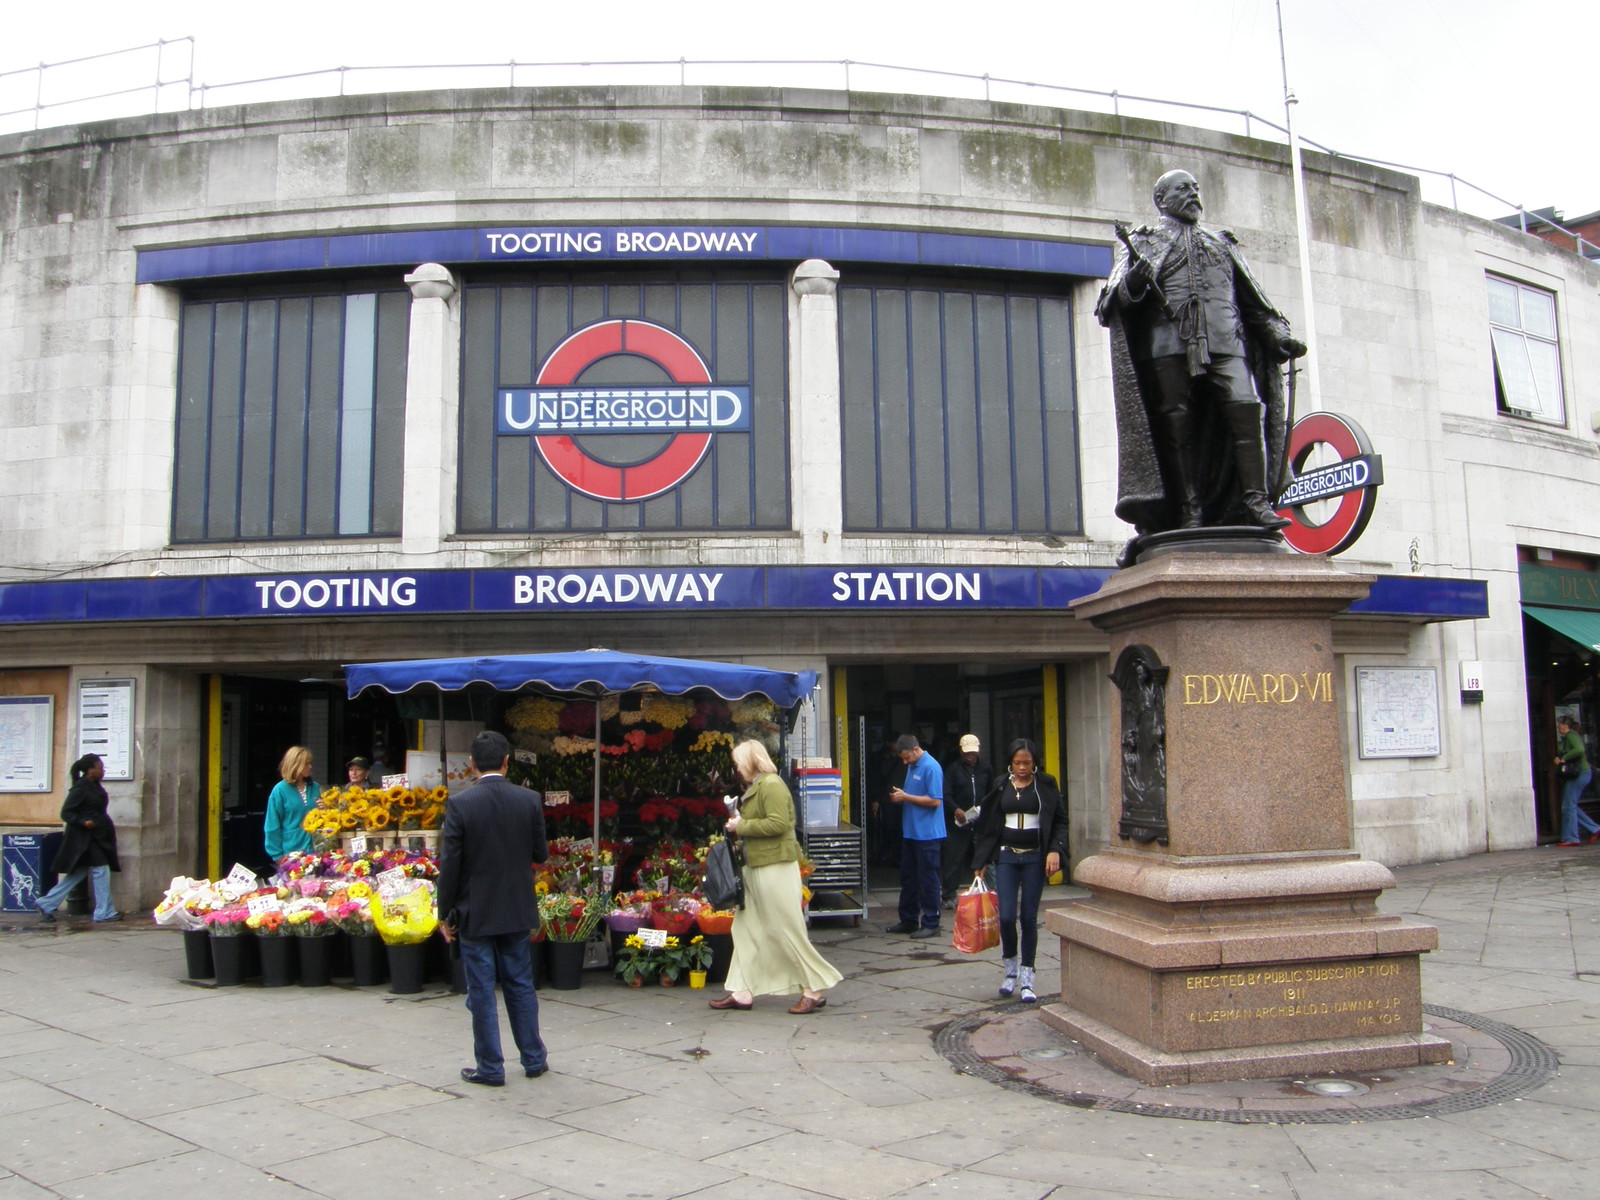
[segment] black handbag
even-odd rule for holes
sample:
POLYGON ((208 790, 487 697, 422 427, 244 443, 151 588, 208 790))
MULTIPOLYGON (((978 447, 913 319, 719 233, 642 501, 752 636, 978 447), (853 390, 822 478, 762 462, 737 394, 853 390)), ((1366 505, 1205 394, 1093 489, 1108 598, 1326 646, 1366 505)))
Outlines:
POLYGON ((1581 772, 1577 761, 1573 760, 1569 760, 1561 762, 1559 770, 1561 779, 1566 780, 1575 780, 1580 776, 1581 772))
POLYGON ((730 838, 712 845, 707 855, 703 889, 706 899, 718 910, 744 907, 744 891, 742 878, 743 854, 730 838))

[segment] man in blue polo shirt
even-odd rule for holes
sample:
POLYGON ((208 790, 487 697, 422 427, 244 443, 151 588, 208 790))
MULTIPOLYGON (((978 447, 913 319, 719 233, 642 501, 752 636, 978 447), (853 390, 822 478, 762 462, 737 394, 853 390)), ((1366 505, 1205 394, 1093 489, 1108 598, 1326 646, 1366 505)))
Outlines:
POLYGON ((922 749, 916 736, 908 734, 899 737, 895 747, 908 770, 903 784, 891 790, 889 799, 902 807, 901 887, 897 924, 888 927, 888 933, 908 933, 912 938, 923 939, 938 936, 941 910, 941 866, 942 844, 946 836, 943 813, 943 772, 936 760, 922 749))

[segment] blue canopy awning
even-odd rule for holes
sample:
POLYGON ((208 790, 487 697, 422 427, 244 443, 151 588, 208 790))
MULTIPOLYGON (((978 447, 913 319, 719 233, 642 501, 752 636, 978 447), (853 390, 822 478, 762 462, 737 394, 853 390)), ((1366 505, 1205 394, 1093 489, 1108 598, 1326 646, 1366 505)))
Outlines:
POLYGON ((506 692, 529 686, 568 696, 595 697, 645 688, 676 696, 697 688, 708 688, 727 701, 759 693, 786 709, 810 693, 817 683, 815 671, 788 672, 740 664, 630 654, 600 649, 554 654, 492 656, 345 665, 348 696, 353 697, 373 686, 396 695, 427 684, 444 691, 460 690, 478 682, 506 692))

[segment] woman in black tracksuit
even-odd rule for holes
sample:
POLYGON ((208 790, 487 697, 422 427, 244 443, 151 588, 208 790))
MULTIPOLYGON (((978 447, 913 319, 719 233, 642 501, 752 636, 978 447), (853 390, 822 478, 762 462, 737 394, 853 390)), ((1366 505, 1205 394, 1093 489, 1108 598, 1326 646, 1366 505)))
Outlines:
POLYGON ((1028 739, 1018 739, 1007 748, 1006 772, 990 790, 975 813, 969 810, 968 819, 975 819, 971 865, 978 879, 991 862, 995 867, 1004 974, 998 993, 1007 999, 1016 993, 1023 1002, 1035 1002, 1035 960, 1038 937, 1038 908, 1046 877, 1060 870, 1066 851, 1067 828, 1064 802, 1054 778, 1041 772, 1038 748, 1028 739), (1022 927, 1019 952, 1018 924, 1022 927))

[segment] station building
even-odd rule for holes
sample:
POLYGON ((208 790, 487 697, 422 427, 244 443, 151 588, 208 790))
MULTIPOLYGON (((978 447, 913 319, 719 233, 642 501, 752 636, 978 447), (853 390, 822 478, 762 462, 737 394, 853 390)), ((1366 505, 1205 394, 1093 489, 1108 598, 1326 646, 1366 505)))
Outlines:
MULTIPOLYGON (((15 831, 54 826, 70 763, 86 748, 103 749, 124 858, 118 904, 150 905, 171 875, 215 873, 259 853, 259 817, 285 747, 311 745, 318 779, 339 779, 348 756, 422 748, 430 714, 405 698, 345 698, 343 663, 605 647, 818 671, 805 752, 838 760, 857 820, 885 737, 912 730, 942 759, 972 730, 993 760, 1012 736, 1036 737, 1068 798, 1074 861, 1112 840, 1107 639, 1067 607, 1107 578, 1131 530, 1113 517, 1116 453, 1107 338, 1092 314, 1119 220, 1149 220, 1153 180, 1180 165, 1200 178, 1210 224, 1234 229, 1270 297, 1304 329, 1286 147, 1175 124, 1038 107, 914 96, 708 87, 479 90, 328 98, 156 115, 0 137, 0 826, 15 831)), ((1554 828, 1553 715, 1572 710, 1595 733, 1600 489, 1600 265, 1513 229, 1422 202, 1414 177, 1314 153, 1307 158, 1319 410, 1342 415, 1365 440, 1331 452, 1378 468, 1382 480, 1302 510, 1307 538, 1367 522, 1335 562, 1376 582, 1334 625, 1352 835, 1358 851, 1393 865, 1531 845, 1554 828)))

